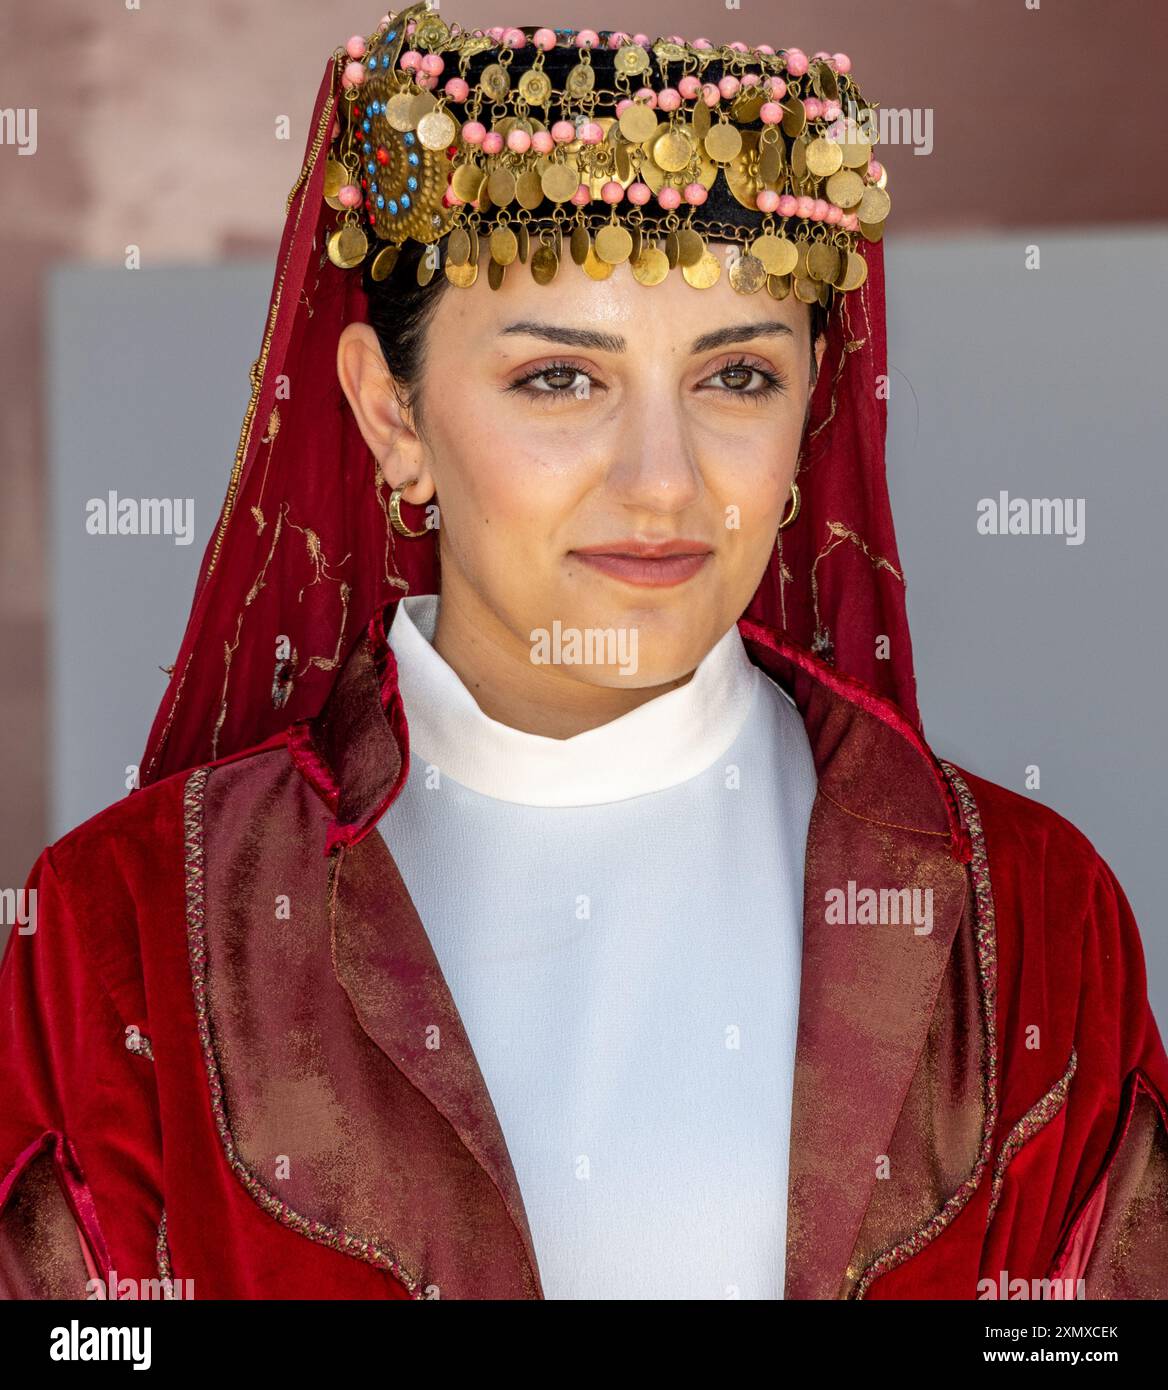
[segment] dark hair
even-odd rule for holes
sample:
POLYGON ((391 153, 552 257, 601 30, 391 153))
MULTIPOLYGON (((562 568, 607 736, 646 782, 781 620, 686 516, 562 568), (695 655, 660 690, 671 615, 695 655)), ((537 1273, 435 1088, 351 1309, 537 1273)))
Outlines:
MULTIPOLYGON (((369 321, 375 332, 388 369, 396 384, 402 404, 409 409, 416 432, 425 432, 420 407, 420 389, 425 363, 426 332, 441 294, 450 287, 444 273, 437 271, 426 286, 417 283, 417 268, 429 248, 421 242, 408 240, 403 245, 390 274, 384 280, 374 281, 369 272, 372 256, 364 263, 363 284, 368 299, 369 321)), ((816 372, 814 351, 817 341, 827 330, 828 312, 818 301, 810 305, 811 378, 814 385, 816 372)))

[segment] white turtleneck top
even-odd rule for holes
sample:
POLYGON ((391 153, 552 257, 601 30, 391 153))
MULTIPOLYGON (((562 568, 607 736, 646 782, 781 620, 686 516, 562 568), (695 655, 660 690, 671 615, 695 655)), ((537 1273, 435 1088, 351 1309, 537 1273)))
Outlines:
POLYGON ((562 740, 519 731, 488 717, 433 645, 439 597, 421 594, 400 600, 390 632, 412 750, 408 779, 379 826, 427 931, 491 1095, 517 1173, 546 1298, 774 1299, 783 1297, 789 1134, 800 975, 804 856, 816 775, 802 719, 787 693, 750 661, 735 624, 709 652, 688 682, 599 727, 562 740))

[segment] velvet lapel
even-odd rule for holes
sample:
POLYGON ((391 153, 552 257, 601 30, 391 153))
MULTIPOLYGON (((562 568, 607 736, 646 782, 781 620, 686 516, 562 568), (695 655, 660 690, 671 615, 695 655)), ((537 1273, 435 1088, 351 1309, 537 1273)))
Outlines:
POLYGON ((805 869, 803 954, 790 1153, 785 1297, 795 1299, 845 1297, 863 1270, 849 1267, 882 1162, 895 1161, 891 1139, 928 1036, 934 1006, 966 900, 965 846, 957 814, 935 761, 894 707, 838 676, 758 623, 741 623, 751 659, 790 689, 804 718, 820 781, 809 828, 805 869), (913 923, 865 922, 862 909, 849 914, 849 884, 856 904, 862 890, 919 890, 918 906, 931 905, 931 931, 918 933, 913 923), (840 910, 859 921, 834 921, 840 910))

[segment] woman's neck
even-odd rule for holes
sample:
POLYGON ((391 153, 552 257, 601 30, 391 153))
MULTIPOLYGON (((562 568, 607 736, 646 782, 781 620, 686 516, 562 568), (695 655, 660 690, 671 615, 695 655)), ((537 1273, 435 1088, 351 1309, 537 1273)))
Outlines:
POLYGON ((574 677, 562 664, 538 664, 532 660, 532 644, 516 636, 475 596, 453 586, 443 589, 432 646, 452 668, 488 717, 521 731, 563 740, 603 725, 662 694, 687 684, 694 676, 692 671, 674 680, 643 686, 594 684, 574 677))

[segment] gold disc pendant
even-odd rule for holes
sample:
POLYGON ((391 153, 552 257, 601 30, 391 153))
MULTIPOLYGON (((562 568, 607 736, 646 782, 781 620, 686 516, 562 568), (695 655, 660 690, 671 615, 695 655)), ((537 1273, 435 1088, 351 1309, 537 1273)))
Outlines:
POLYGON ((708 250, 695 265, 682 265, 682 275, 690 285, 702 289, 709 288, 716 284, 721 275, 721 265, 717 257, 708 250))
POLYGON ((361 228, 353 224, 346 224, 332 233, 328 238, 327 249, 330 260, 341 269, 352 269, 361 263, 368 251, 368 238, 361 228))

